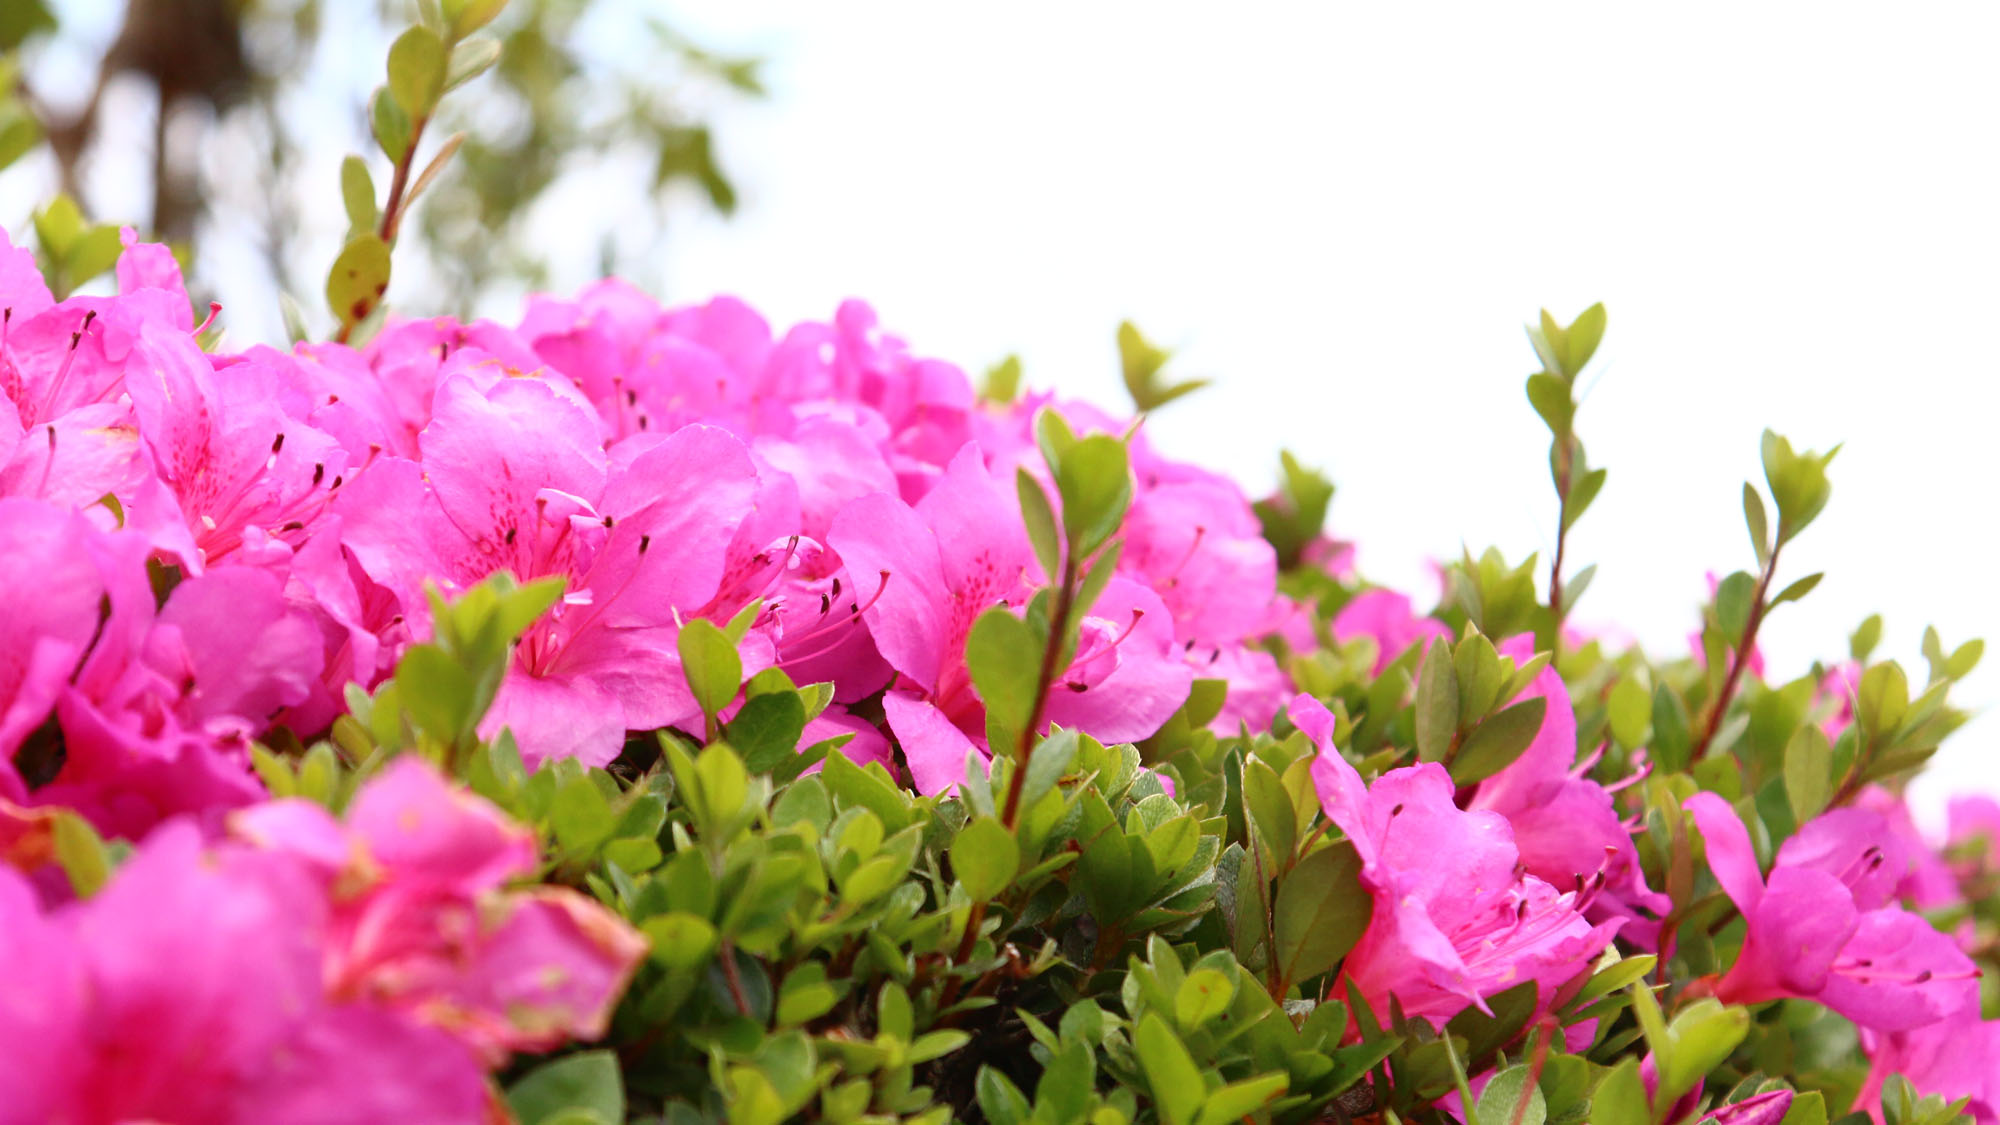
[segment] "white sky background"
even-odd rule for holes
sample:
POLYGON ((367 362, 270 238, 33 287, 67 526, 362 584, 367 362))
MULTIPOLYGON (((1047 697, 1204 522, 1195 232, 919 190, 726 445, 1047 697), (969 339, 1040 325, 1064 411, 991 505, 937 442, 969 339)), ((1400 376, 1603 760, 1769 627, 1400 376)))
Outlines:
MULTIPOLYGON (((1281 445, 1330 470, 1339 487, 1331 521, 1374 579, 1428 590, 1426 559, 1496 543, 1512 558, 1553 547, 1545 432, 1521 392, 1535 362, 1521 326, 1545 305, 1564 321, 1597 299, 1611 321, 1576 425, 1608 484, 1572 535, 1568 565, 1600 564, 1578 620, 1620 622, 1665 655, 1683 651, 1708 571, 1753 567, 1739 496, 1767 424, 1812 449, 1842 442, 1830 507, 1783 558, 1781 579, 1828 571, 1808 600, 1775 613, 1762 637, 1776 675, 1845 654, 1847 633, 1871 611, 1886 616, 1884 648, 1922 682, 1921 631, 1996 642, 1963 698, 1983 707, 2000 691, 2000 595, 1992 576, 2000 275, 1999 9, 1969 6, 1676 5, 1663 17, 1622 5, 1025 5, 1004 20, 970 18, 961 6, 715 3, 676 6, 675 18, 717 43, 769 55, 774 100, 724 117, 724 153, 746 189, 736 221, 686 221, 667 265, 673 298, 737 291, 782 319, 825 314, 842 295, 861 294, 918 347, 976 368, 1016 350, 1032 382, 1122 403, 1111 329, 1126 316, 1179 352, 1176 371, 1220 380, 1147 423, 1167 451, 1227 469, 1255 493, 1271 486, 1281 445)), ((1947 748, 1924 793, 2000 786, 1994 717, 1967 726, 1947 748)))
MULTIPOLYGON (((828 315, 843 296, 864 296, 918 350, 979 370, 1016 351, 1031 383, 1121 406, 1112 329, 1125 317, 1178 352, 1174 373, 1215 376, 1217 385, 1163 410, 1147 427, 1167 452, 1229 470, 1255 495, 1270 487, 1282 446, 1335 476, 1332 530, 1359 541, 1366 575, 1425 593, 1428 559, 1494 543, 1512 559, 1553 546, 1545 431, 1521 392, 1534 361, 1521 327, 1544 305, 1563 320, 1601 299, 1611 320, 1576 424, 1608 485, 1571 537, 1569 569, 1600 564, 1577 619, 1621 624, 1664 656, 1680 653, 1704 592, 1703 574, 1753 566, 1738 499, 1767 424, 1812 449, 1843 441, 1830 508, 1786 554, 1780 580, 1828 570, 1818 591, 1773 616, 1762 638, 1776 676, 1845 654, 1847 632, 1871 611, 1887 618, 1884 647, 1921 683, 1920 634, 1936 622, 1948 645, 1986 635, 1997 647, 1961 700, 1986 707, 2000 691, 2000 595, 1991 571, 2000 258, 1999 9, 1982 6, 1675 5, 1667 16, 1625 5, 1224 5, 1026 3, 993 20, 952 4, 707 3, 667 7, 668 20, 710 46, 765 55, 772 100, 717 110, 721 151, 744 196, 733 221, 680 210, 661 277, 676 302, 732 291, 783 323, 828 315)), ((1926 806, 1950 789, 2000 789, 2000 718, 1963 729, 1926 782, 1926 806)), ((569 182, 539 220, 557 246, 568 208, 618 208, 644 188, 600 172, 569 182)), ((586 38, 607 56, 629 50, 622 20, 646 0, 613 0, 586 38)), ((330 261, 342 221, 330 185, 322 218, 330 261)), ((577 245, 569 272, 584 277, 595 248, 577 245)), ((358 105, 379 62, 355 80, 358 105)))

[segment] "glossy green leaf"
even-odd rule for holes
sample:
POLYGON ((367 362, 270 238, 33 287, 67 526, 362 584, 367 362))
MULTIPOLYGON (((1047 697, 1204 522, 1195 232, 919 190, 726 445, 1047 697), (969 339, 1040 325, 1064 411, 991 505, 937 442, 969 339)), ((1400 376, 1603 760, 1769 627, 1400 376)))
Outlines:
POLYGON ((1072 552, 1079 557, 1089 556, 1117 531, 1131 501, 1133 485, 1124 443, 1109 435, 1093 434, 1078 440, 1064 453, 1055 474, 1062 505, 1062 524, 1072 552))
POLYGON ((1528 1066, 1518 1063, 1494 1075, 1478 1098, 1474 1118, 1481 1125, 1545 1125, 1547 1118, 1546 1101, 1528 1066))
POLYGON ((371 231, 351 238, 336 259, 327 279, 326 296, 329 306, 342 324, 350 328, 367 318, 381 302, 390 280, 390 253, 387 245, 371 231))
POLYGON ((420 120, 430 115, 442 91, 448 60, 444 44, 436 32, 423 26, 413 26, 402 33, 391 46, 387 66, 388 88, 399 106, 411 120, 420 120))
POLYGON ((1333 968, 1356 944, 1372 916, 1372 898, 1359 881, 1361 862, 1352 845, 1344 841, 1315 851, 1304 858, 1279 882, 1274 907, 1274 954, 1284 980, 1295 982, 1316 976, 1333 968))
POLYGON ((1450 646, 1441 639, 1434 638, 1423 660, 1417 681, 1415 707, 1417 749, 1420 760, 1428 762, 1442 761, 1447 755, 1457 733, 1460 711, 1460 689, 1450 646))
POLYGON ((714 623, 702 618, 695 618, 687 622, 680 631, 677 642, 683 673, 697 703, 708 716, 716 716, 735 698, 742 681, 742 663, 735 644, 714 623))
POLYGON ((966 641, 966 665, 988 713, 989 730, 998 730, 1004 739, 1017 738, 1032 720, 1043 646, 1033 626, 1001 606, 986 610, 975 621, 966 641))
POLYGON ((962 886, 974 901, 987 901, 997 896, 1010 885, 1019 869, 1019 849, 1013 836, 997 819, 982 817, 969 822, 960 832, 950 848, 952 868, 962 886))
POLYGON ((1491 776, 1510 765, 1530 746, 1542 727, 1548 704, 1546 699, 1538 696, 1515 703, 1483 721, 1466 736, 1450 767, 1453 779, 1460 784, 1470 784, 1491 776))
POLYGON ((616 1055, 611 1050, 592 1050, 569 1055, 537 1067, 506 1090, 507 1105, 521 1125, 550 1125, 559 1113, 573 1109, 585 1110, 613 1124, 625 1120, 625 1095, 616 1055))

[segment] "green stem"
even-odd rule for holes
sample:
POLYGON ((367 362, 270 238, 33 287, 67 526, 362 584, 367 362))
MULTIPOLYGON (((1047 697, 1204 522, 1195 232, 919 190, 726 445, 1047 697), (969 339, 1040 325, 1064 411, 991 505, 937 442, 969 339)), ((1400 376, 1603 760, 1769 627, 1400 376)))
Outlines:
POLYGON ((1767 599, 1783 543, 1782 539, 1774 545, 1757 585, 1750 612, 1721 689, 1706 709, 1706 718, 1702 735, 1693 748, 1692 760, 1699 761, 1703 759, 1739 686, 1742 674, 1749 662, 1761 622, 1768 608, 1767 599))

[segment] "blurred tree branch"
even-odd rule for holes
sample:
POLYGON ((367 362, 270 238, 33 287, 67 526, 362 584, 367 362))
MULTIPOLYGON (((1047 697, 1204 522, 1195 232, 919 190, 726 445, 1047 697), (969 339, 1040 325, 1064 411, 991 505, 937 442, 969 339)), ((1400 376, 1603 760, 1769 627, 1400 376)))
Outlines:
MULTIPOLYGON (((179 246, 232 238, 251 242, 282 290, 309 293, 327 263, 313 259, 311 215, 337 212, 339 185, 308 180, 310 153, 340 147, 325 136, 329 124, 367 135, 364 107, 333 123, 300 108, 313 84, 364 89, 375 73, 341 73, 358 58, 379 66, 380 51, 329 50, 347 40, 371 41, 407 16, 412 4, 390 0, 356 10, 343 4, 336 22, 321 0, 127 0, 115 35, 99 54, 83 95, 59 103, 36 64, 38 49, 61 33, 61 7, 46 0, 2 0, 0 10, 0 65, 16 55, 11 101, 0 100, 0 167, 15 141, 6 112, 14 107, 50 146, 56 189, 86 204, 99 194, 106 144, 131 145, 106 119, 123 108, 107 95, 123 79, 138 79, 157 99, 149 162, 151 216, 118 215, 179 246)), ((649 225, 616 208, 562 217, 569 239, 601 248, 596 263, 605 271, 636 268, 656 258, 674 187, 691 184, 706 204, 726 214, 734 209, 737 188, 718 160, 706 105, 763 95, 757 60, 716 55, 659 22, 626 12, 624 0, 516 0, 491 30, 502 46, 501 61, 479 96, 449 110, 436 131, 467 133, 454 167, 429 189, 409 233, 431 283, 407 311, 466 313, 489 291, 547 283, 550 259, 522 230, 530 213, 564 177, 616 165, 627 183, 641 178, 625 168, 644 164, 652 180, 631 185, 657 212, 649 225), (615 21, 621 43, 610 57, 588 54, 583 26, 594 16, 615 21)))

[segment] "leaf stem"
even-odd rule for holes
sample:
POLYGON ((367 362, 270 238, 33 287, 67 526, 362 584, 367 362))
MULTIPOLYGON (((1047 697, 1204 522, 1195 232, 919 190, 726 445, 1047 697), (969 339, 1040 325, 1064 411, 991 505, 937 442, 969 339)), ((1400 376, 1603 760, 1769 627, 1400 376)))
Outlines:
MULTIPOLYGON (((395 163, 388 195, 380 218, 377 234, 384 244, 393 248, 402 218, 404 195, 408 186, 410 173, 428 117, 424 116, 412 120, 409 139, 404 153, 395 163)), ((339 343, 346 344, 350 341, 352 325, 344 321, 334 339, 339 343)))
POLYGON ((1720 690, 1707 707, 1703 731, 1692 752, 1692 760, 1698 761, 1703 759, 1739 686, 1742 674, 1749 662, 1761 622, 1768 608, 1767 599, 1784 541, 1781 537, 1774 545, 1759 579, 1742 635, 1732 655, 1730 667, 1720 690))
POLYGON ((1002 812, 1002 823, 1011 832, 1016 828, 1020 811, 1019 806, 1029 765, 1057 672, 1056 664, 1066 644, 1069 621, 1074 605, 1079 573, 1078 561, 1073 556, 1066 561, 1061 584, 1057 589, 1054 608, 1038 674, 1033 706, 1028 720, 1019 733, 1016 760, 1002 812))

